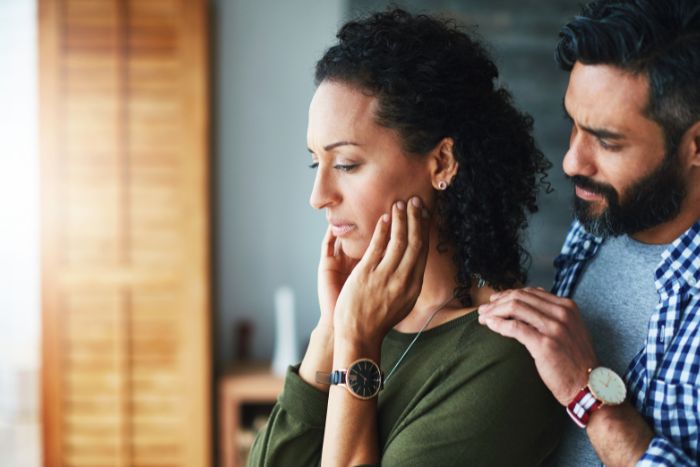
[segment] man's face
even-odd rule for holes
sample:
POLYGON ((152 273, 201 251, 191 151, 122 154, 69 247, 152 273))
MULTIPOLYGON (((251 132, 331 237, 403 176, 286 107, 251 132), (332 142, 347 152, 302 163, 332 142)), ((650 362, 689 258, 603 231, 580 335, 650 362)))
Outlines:
POLYGON ((677 154, 666 154, 662 128, 644 114, 649 94, 648 79, 643 76, 635 76, 609 65, 584 65, 578 62, 572 70, 564 102, 565 111, 572 121, 570 147, 563 161, 564 172, 575 185, 574 205, 576 217, 590 233, 600 236, 612 236, 638 233, 672 219, 678 214, 687 190, 677 154))

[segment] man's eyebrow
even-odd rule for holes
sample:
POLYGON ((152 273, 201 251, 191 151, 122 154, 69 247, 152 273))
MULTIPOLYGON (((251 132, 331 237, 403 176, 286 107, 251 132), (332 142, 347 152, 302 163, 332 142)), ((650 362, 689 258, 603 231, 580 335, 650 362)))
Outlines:
MULTIPOLYGON (((599 128, 595 128, 582 125, 579 125, 580 128, 586 132, 600 139, 619 140, 626 139, 624 134, 615 132, 610 130, 599 128)), ((567 119, 573 122, 573 119, 570 115, 566 108, 565 102, 566 101, 562 100, 562 107, 564 115, 567 119)))
MULTIPOLYGON (((341 146, 347 146, 345 145, 356 146, 360 146, 360 144, 358 143, 353 142, 349 141, 340 141, 324 146, 323 148, 326 152, 341 146)), ((307 148, 309 152, 313 154, 313 150, 309 148, 307 148)))
POLYGON ((581 129, 594 136, 600 139, 615 140, 622 140, 626 138, 624 134, 614 132, 609 130, 597 128, 592 128, 580 125, 579 125, 581 129))

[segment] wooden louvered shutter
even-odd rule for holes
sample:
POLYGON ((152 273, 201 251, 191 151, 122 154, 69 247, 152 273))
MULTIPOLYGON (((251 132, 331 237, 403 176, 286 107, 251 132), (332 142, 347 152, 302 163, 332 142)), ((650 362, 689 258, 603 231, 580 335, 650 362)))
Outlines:
POLYGON ((43 394, 44 464, 50 466, 209 466, 211 462, 210 389, 211 385, 209 260, 208 141, 208 94, 206 0, 39 0, 42 197, 43 394))

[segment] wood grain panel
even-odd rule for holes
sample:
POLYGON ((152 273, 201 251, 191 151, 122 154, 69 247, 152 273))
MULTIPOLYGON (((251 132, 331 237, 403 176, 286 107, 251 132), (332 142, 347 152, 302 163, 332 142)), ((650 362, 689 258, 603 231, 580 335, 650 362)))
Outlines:
POLYGON ((43 391, 44 437, 44 464, 51 466, 207 466, 211 464, 209 295, 208 106, 205 0, 39 0, 42 185, 43 391))

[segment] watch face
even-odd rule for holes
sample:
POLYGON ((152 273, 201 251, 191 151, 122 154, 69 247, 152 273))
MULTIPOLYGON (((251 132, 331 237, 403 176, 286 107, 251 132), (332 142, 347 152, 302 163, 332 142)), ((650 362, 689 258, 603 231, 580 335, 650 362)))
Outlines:
POLYGON ((353 363, 347 371, 346 380, 347 388, 356 396, 362 399, 368 399, 374 397, 379 391, 381 387, 382 379, 381 373, 379 368, 373 361, 366 359, 362 359, 353 363))
POLYGON ((588 386, 595 397, 608 405, 615 405, 620 404, 624 401, 626 394, 626 387, 623 380, 613 371, 604 367, 598 367, 591 371, 589 377, 588 386))

